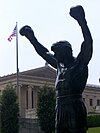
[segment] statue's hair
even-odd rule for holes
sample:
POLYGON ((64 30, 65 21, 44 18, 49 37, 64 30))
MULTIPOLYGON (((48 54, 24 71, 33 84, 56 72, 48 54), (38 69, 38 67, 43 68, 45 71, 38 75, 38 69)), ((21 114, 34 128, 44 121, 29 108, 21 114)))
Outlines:
POLYGON ((66 48, 66 47, 71 49, 72 50, 71 44, 67 41, 61 41, 57 42, 53 44, 52 43, 51 49, 52 51, 56 51, 57 49, 66 48))

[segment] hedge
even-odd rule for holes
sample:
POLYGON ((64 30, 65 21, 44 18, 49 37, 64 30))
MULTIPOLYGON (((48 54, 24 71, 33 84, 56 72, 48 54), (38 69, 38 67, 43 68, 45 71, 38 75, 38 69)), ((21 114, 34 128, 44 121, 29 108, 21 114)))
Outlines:
POLYGON ((92 115, 88 115, 87 118, 87 123, 88 127, 100 127, 100 114, 90 114, 92 115))

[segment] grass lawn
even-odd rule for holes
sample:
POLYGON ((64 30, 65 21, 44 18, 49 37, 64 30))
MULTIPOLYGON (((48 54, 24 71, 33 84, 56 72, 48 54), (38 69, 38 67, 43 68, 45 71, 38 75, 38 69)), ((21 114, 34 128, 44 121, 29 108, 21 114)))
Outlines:
POLYGON ((88 133, 100 133, 100 127, 95 127, 97 128, 89 128, 87 132, 88 133))

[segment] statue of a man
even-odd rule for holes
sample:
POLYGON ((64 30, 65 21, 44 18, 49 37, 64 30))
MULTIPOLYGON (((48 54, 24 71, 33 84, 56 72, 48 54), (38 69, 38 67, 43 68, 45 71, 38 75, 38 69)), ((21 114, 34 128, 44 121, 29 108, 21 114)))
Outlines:
POLYGON ((83 7, 79 5, 70 9, 70 16, 77 20, 77 21, 81 28, 83 35, 84 40, 82 43, 80 52, 77 57, 73 57, 71 44, 67 41, 60 41, 56 43, 55 43, 51 46, 51 50, 55 53, 53 54, 49 53, 48 49, 43 46, 43 45, 39 43, 35 36, 33 31, 30 26, 25 26, 21 28, 20 33, 21 35, 26 37, 31 43, 34 47, 37 53, 53 67, 57 69, 57 76, 55 84, 56 88, 56 112, 55 129, 55 133, 86 133, 87 127, 87 121, 86 123, 87 113, 86 108, 83 101, 82 97, 82 93, 84 90, 87 81, 88 75, 88 64, 92 56, 93 46, 92 47, 93 42, 85 17, 85 13, 83 7))

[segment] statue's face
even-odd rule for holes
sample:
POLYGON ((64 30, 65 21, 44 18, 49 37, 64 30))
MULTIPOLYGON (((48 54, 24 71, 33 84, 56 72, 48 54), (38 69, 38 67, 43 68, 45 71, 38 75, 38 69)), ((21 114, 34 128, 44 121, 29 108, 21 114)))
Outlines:
POLYGON ((55 51, 54 57, 56 58, 59 63, 64 63, 64 64, 68 62, 69 62, 69 61, 72 56, 72 50, 70 48, 64 47, 66 48, 62 47, 64 48, 60 48, 55 51))
POLYGON ((55 52, 54 56, 57 60, 59 63, 63 63, 63 54, 62 56, 61 52, 57 52, 59 51, 55 52))

